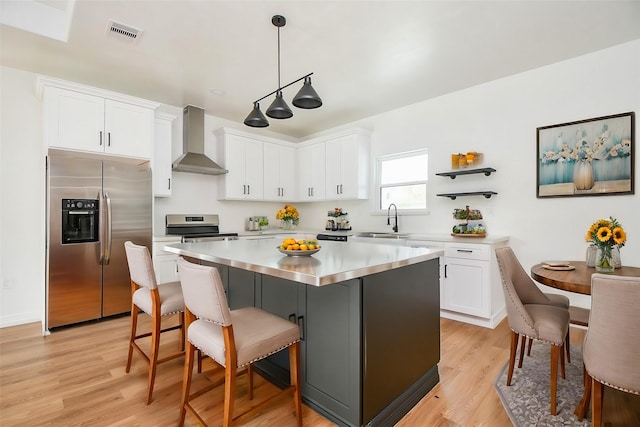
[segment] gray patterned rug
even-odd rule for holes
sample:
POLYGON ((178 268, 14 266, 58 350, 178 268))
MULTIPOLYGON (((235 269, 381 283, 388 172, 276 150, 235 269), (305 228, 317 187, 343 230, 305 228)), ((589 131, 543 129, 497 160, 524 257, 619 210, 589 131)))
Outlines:
POLYGON ((518 358, 517 356, 511 386, 507 387, 506 382, 508 367, 508 362, 502 370, 494 385, 503 405, 513 424, 518 427, 563 426, 591 426, 591 422, 586 417, 581 423, 573 413, 582 396, 583 390, 583 369, 581 348, 575 346, 571 347, 572 364, 566 363, 566 379, 562 379, 559 371, 557 394, 557 416, 550 415, 550 345, 534 341, 530 358, 526 354, 522 368, 517 368, 518 358))

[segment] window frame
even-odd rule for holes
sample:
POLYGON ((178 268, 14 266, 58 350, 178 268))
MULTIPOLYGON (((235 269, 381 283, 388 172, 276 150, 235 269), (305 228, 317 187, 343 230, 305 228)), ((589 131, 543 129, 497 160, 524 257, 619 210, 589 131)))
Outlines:
POLYGON ((429 214, 429 206, 428 202, 429 198, 429 165, 429 153, 427 148, 414 150, 384 155, 376 157, 375 162, 374 190, 375 194, 374 200, 373 213, 378 215, 387 214, 389 208, 381 206, 381 192, 382 188, 387 188, 396 187, 419 184, 424 184, 426 188, 425 195, 425 209, 404 209, 398 208, 398 212, 407 215, 424 215, 429 214), (423 181, 406 181, 401 183, 397 183, 385 185, 381 185, 382 171, 382 164, 386 161, 394 160, 411 157, 421 156, 426 154, 427 160, 427 178, 423 181))

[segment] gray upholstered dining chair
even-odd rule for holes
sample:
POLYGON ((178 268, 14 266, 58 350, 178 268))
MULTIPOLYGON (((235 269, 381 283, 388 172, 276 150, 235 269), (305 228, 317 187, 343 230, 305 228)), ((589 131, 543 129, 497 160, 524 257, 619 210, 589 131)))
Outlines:
MULTIPOLYGON (((523 304, 538 304, 555 306, 566 309, 570 309, 570 302, 568 297, 558 294, 543 293, 537 286, 523 268, 512 249, 509 246, 501 250, 502 258, 512 266, 512 273, 513 281, 518 290, 521 300, 523 304)), ((520 348, 520 356, 518 366, 521 369, 523 361, 526 337, 522 334, 520 348)), ((565 341, 565 349, 568 363, 570 363, 571 359, 570 354, 570 334, 568 329, 565 341)), ((531 355, 531 347, 533 339, 529 337, 527 355, 531 355)))
POLYGON ((589 399, 592 393, 592 426, 599 427, 602 423, 603 395, 605 385, 626 392, 640 395, 640 277, 630 277, 602 274, 593 274, 591 281, 591 293, 592 299, 588 330, 584 340, 583 351, 584 366, 587 377, 585 381, 585 392, 581 406, 575 411, 581 421, 586 414, 589 404, 589 399))
MULTIPOLYGON (((510 386, 513 375, 518 338, 520 335, 545 342, 551 344, 550 373, 551 415, 557 415, 557 384, 558 364, 560 360, 562 371, 562 377, 565 377, 563 348, 568 331, 570 318, 568 309, 555 306, 535 303, 541 297, 530 286, 537 288, 534 283, 528 281, 520 280, 522 276, 520 272, 522 268, 513 255, 510 247, 496 249, 496 255, 501 275, 508 320, 511 331, 511 339, 509 365, 506 385, 510 386)), ((521 357, 523 351, 521 347, 521 357)))
POLYGON ((195 416, 201 424, 206 424, 190 402, 204 393, 224 383, 224 397, 223 426, 228 427, 257 413, 276 398, 286 394, 293 394, 296 419, 298 427, 302 425, 302 411, 300 387, 300 331, 298 325, 289 321, 255 307, 245 307, 230 311, 219 273, 216 268, 194 264, 179 256, 178 265, 185 302, 185 316, 187 331, 187 343, 179 425, 184 425, 187 410, 195 416), (236 378, 239 373, 248 373, 248 391, 249 399, 253 398, 253 363, 286 348, 288 348, 290 361, 290 385, 273 396, 250 408, 241 414, 233 416, 236 388, 236 378), (224 369, 225 374, 221 379, 191 394, 190 388, 193 373, 194 355, 196 347, 224 369))
POLYGON ((127 240, 124 244, 130 274, 132 298, 131 317, 131 328, 126 369, 126 373, 130 372, 133 352, 135 348, 149 364, 147 404, 151 402, 155 380, 157 365, 184 355, 185 338, 184 329, 184 302, 180 282, 157 284, 151 256, 147 247, 135 244, 127 240), (160 334, 170 331, 180 329, 181 351, 159 359, 160 341, 160 334), (138 314, 140 310, 149 315, 152 321, 152 327, 150 332, 138 334, 137 329, 138 314), (179 324, 162 329, 162 317, 174 314, 179 314, 179 324), (151 336, 151 355, 145 353, 136 340, 151 336))

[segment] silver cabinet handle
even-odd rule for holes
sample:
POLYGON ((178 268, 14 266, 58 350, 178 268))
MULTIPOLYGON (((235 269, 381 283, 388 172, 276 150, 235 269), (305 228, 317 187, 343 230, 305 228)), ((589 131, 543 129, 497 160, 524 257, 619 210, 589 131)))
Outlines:
POLYGON ((457 252, 462 253, 473 253, 473 250, 469 250, 457 249, 457 252))
POLYGON ((336 193, 339 194, 340 194, 339 189, 339 185, 336 185, 336 193))
POLYGON ((171 178, 168 178, 168 188, 170 191, 171 187, 171 178))
POLYGON ((107 142, 108 140, 107 146, 109 146, 110 148, 111 144, 110 137, 111 135, 109 131, 107 134, 107 142))
POLYGON ((102 146, 103 142, 103 133, 101 130, 99 133, 99 145, 102 146))
POLYGON ((250 185, 247 185, 247 194, 250 194, 250 185))

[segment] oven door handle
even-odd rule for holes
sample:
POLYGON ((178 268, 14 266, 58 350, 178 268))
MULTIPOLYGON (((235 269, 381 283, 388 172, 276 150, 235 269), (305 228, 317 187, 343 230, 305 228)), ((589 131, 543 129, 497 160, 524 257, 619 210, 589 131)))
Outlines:
POLYGON ((105 224, 106 230, 105 234, 106 240, 106 249, 104 253, 104 265, 109 265, 112 245, 112 212, 111 199, 108 192, 104 191, 104 197, 106 204, 106 219, 105 224))

